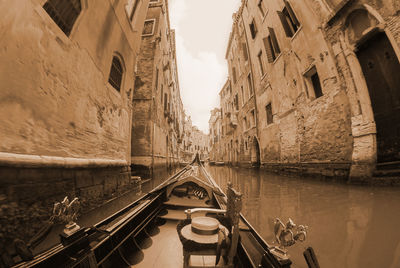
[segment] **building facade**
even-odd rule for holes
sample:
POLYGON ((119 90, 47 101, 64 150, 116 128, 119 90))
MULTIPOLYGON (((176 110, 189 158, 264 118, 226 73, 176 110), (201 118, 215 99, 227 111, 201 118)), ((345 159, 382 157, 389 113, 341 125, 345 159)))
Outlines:
MULTIPOLYGON (((399 60, 399 3, 394 1, 348 0, 343 1, 307 0, 294 1, 282 0, 267 1, 262 0, 244 1, 235 15, 227 51, 227 57, 233 97, 221 101, 221 110, 231 101, 240 122, 232 132, 223 133, 223 139, 232 144, 231 149, 235 155, 235 141, 238 140, 238 158, 230 157, 228 161, 262 166, 270 170, 285 171, 348 178, 354 181, 364 181, 373 176, 380 176, 382 168, 399 168, 399 128, 400 78, 393 75, 400 70, 399 60), (248 78, 248 89, 253 87, 254 93, 234 86, 241 76, 248 78), (247 94, 254 100, 246 104, 247 94), (236 93, 238 97, 239 108, 235 105, 236 93)), ((239 85, 247 85, 244 78, 239 85)))
POLYGON ((79 197, 84 210, 131 189, 130 163, 131 145, 132 97, 134 88, 134 75, 141 39, 142 30, 148 6, 148 0, 130 1, 111 1, 77 0, 73 1, 35 0, 0 3, 2 37, 0 44, 1 71, 0 76, 1 91, 0 126, 0 219, 0 236, 2 240, 8 237, 26 239, 32 236, 50 216, 54 202, 62 200, 66 194, 70 198, 79 197))
POLYGON ((220 114, 221 112, 219 108, 214 108, 211 112, 210 118, 209 121, 209 160, 212 165, 216 162, 222 161, 221 158, 219 142, 221 138, 221 116, 220 114))
POLYGON ((150 177, 154 169, 170 168, 179 164, 179 158, 182 154, 183 126, 184 113, 180 93, 177 69, 175 45, 175 32, 170 29, 168 6, 168 1, 164 0, 150 2, 142 34, 142 43, 137 68, 135 83, 135 90, 133 94, 132 139, 132 152, 131 156, 132 166, 132 171, 143 176, 150 177))

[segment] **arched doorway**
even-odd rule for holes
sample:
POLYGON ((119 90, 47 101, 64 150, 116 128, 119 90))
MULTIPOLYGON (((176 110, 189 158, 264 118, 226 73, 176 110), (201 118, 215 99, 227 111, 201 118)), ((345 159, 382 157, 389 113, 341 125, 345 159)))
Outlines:
POLYGON ((400 77, 399 73, 400 69, 400 63, 393 47, 385 32, 378 27, 379 22, 367 10, 359 9, 352 12, 348 18, 348 36, 349 42, 355 46, 355 53, 360 64, 367 86, 376 128, 377 158, 377 162, 383 162, 400 161, 400 154, 399 150, 400 144, 400 77))
POLYGON ((256 137, 253 137, 251 144, 251 165, 254 167, 259 167, 261 163, 260 158, 260 149, 258 141, 256 137))

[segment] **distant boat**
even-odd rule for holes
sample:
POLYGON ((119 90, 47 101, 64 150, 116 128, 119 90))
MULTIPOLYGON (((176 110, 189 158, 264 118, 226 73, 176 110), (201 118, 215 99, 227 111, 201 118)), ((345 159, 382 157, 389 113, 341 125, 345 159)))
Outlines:
POLYGON ((226 163, 222 161, 218 161, 214 163, 216 164, 214 165, 221 166, 225 164, 226 163))
MULTIPOLYGON (((200 162, 197 155, 192 163, 179 171, 167 180, 138 200, 98 223, 92 227, 83 228, 67 240, 34 257, 33 260, 21 262, 13 267, 132 267, 180 267, 196 261, 194 255, 198 249, 202 252, 209 250, 215 253, 212 261, 228 265, 223 267, 290 267, 291 263, 290 259, 280 257, 272 253, 273 247, 267 244, 243 216, 238 212, 241 208, 241 194, 229 186, 225 195, 200 162), (201 215, 190 220, 195 213, 201 215), (216 240, 211 242, 211 237, 216 240), (197 241, 205 238, 205 241, 197 241)), ((197 260, 201 262, 207 260, 205 256, 197 260)))

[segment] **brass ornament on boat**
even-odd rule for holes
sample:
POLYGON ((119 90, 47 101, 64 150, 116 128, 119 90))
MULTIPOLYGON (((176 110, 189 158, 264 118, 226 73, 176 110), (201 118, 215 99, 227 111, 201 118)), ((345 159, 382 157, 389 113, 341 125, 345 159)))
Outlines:
POLYGON ((282 258, 288 258, 287 250, 284 248, 294 245, 297 241, 304 242, 306 238, 307 232, 308 227, 303 225, 296 225, 290 217, 287 222, 285 226, 282 221, 278 218, 276 218, 274 224, 274 231, 275 239, 279 246, 274 248, 271 252, 278 256, 282 258))
POLYGON ((51 216, 52 221, 58 221, 62 223, 66 223, 65 228, 63 231, 65 235, 69 236, 76 232, 76 231, 80 229, 79 225, 76 224, 76 222, 81 205, 77 197, 76 197, 70 202, 67 196, 60 202, 56 202, 53 207, 53 213, 52 218, 51 216))

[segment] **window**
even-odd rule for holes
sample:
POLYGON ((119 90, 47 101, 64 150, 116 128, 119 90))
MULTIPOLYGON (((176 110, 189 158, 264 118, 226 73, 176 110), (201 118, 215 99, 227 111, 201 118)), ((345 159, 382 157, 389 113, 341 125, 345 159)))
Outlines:
POLYGON ((273 122, 272 106, 270 102, 269 104, 266 105, 265 110, 266 108, 266 113, 267 125, 272 124, 273 122))
POLYGON ((166 113, 168 110, 168 94, 166 93, 164 93, 164 112, 166 113))
POLYGON ((43 6, 43 8, 60 28, 67 36, 69 36, 75 22, 82 10, 81 1, 79 0, 62 0, 64 1, 56 0, 48 0, 43 6))
POLYGON ((129 0, 128 7, 127 5, 128 10, 130 10, 129 20, 132 21, 133 21, 133 20, 135 13, 136 10, 139 2, 139 0, 129 0))
MULTIPOLYGON (((304 75, 306 79, 306 87, 311 88, 313 89, 314 97, 317 98, 323 96, 322 90, 319 77, 315 66, 314 66, 304 75)), ((308 90, 307 93, 309 93, 308 90)))
POLYGON ((311 79, 314 90, 315 96, 317 98, 321 97, 323 95, 322 92, 320 81, 319 77, 317 72, 311 76, 311 79))
POLYGON ((116 56, 114 56, 112 60, 112 62, 110 70, 109 78, 108 82, 116 89, 120 92, 122 80, 123 74, 123 68, 120 59, 116 56))
POLYGON ((243 122, 243 130, 246 130, 247 128, 247 119, 248 118, 244 117, 243 122))
POLYGON ((252 38, 254 39, 255 38, 257 33, 257 29, 254 19, 253 19, 251 24, 249 25, 252 38))
POLYGON ((232 67, 232 72, 233 80, 234 84, 235 84, 237 80, 236 73, 236 68, 234 67, 232 67))
POLYGON ((155 83, 155 90, 159 89, 158 88, 158 82, 159 76, 159 72, 158 68, 156 68, 156 72, 155 83))
POLYGON ((263 39, 264 45, 266 50, 268 61, 268 62, 272 63, 277 57, 280 53, 280 49, 278 43, 274 30, 275 29, 268 27, 270 35, 267 37, 263 39))
POLYGON ((239 104, 238 95, 236 92, 234 99, 234 103, 236 111, 240 110, 239 109, 239 104))
POLYGON ((242 105, 244 105, 245 97, 244 93, 244 89, 242 85, 241 87, 242 101, 242 105))
POLYGON ((287 0, 284 0, 285 6, 285 7, 282 12, 278 11, 277 12, 282 24, 285 31, 287 37, 292 37, 296 32, 300 26, 300 24, 291 7, 287 0))
POLYGON ((247 78, 249 91, 249 95, 252 96, 253 92, 253 88, 252 83, 251 73, 250 73, 247 78))
POLYGON ((251 122, 250 122, 252 126, 255 126, 256 125, 255 118, 255 112, 253 109, 250 113, 251 117, 251 122))
POLYGON ((258 3, 258 8, 263 18, 264 18, 266 14, 265 9, 263 4, 263 0, 260 0, 258 3))
POLYGON ((243 56, 246 62, 247 60, 248 62, 248 55, 247 46, 245 42, 243 42, 242 45, 242 50, 243 56))
POLYGON ((262 59, 262 52, 261 49, 257 56, 258 57, 258 61, 261 75, 262 77, 264 74, 264 69, 262 59))
POLYGON ((143 30, 142 35, 145 36, 153 35, 154 31, 155 21, 155 19, 150 19, 152 20, 147 20, 144 22, 144 26, 143 30))

